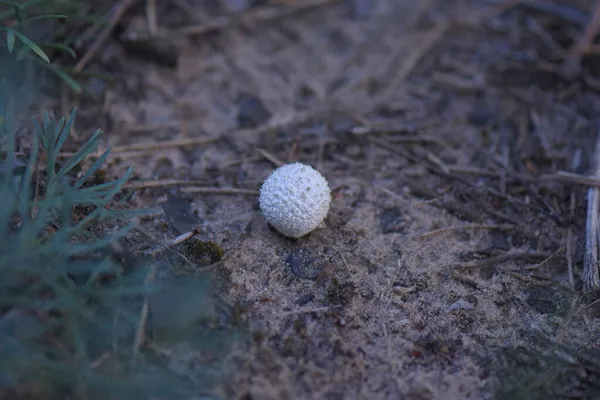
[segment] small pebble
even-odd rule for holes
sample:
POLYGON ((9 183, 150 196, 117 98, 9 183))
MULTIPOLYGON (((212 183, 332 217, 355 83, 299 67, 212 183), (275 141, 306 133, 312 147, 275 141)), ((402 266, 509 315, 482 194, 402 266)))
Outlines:
POLYGON ((296 300, 296 304, 300 306, 302 306, 312 301, 315 297, 315 295, 311 293, 308 293, 301 296, 296 300))
POLYGON ((448 310, 452 311, 453 310, 467 310, 472 309, 476 306, 474 304, 465 299, 457 299, 453 304, 448 307, 448 310))

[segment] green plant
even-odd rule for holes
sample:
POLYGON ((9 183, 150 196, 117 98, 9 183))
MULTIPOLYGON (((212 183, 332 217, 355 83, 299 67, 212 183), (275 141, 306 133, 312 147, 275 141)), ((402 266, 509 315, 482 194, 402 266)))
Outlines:
MULTIPOLYGON (((101 18, 90 16, 90 3, 101 3, 103 9, 109 6, 107 1, 81 2, 73 0, 39 0, 17 1, 0 0, 0 39, 3 43, 8 54, 2 58, 12 63, 27 62, 34 64, 52 72, 65 82, 71 89, 78 93, 82 92, 84 88, 73 75, 72 70, 67 66, 58 64, 55 60, 51 61, 51 55, 66 55, 75 60, 78 56, 72 45, 82 30, 88 27, 91 22, 101 26, 104 22, 101 18), (47 23, 45 34, 41 34, 37 31, 43 31, 42 23, 47 23)), ((10 67, 3 65, 4 70, 10 67)))
MULTIPOLYGON (((162 305, 173 318, 162 326, 161 335, 175 337, 177 344, 188 346, 187 354, 209 347, 215 354, 227 340, 222 327, 209 328, 211 301, 210 279, 204 276, 186 277, 184 286, 176 278, 151 281, 160 264, 146 260, 130 262, 115 248, 134 227, 130 222, 132 211, 118 211, 127 199, 122 194, 131 170, 116 180, 93 185, 88 182, 104 163, 110 152, 105 152, 86 170, 79 170, 82 163, 97 147, 101 132, 97 130, 75 155, 59 163, 59 154, 67 139, 77 111, 57 121, 45 112, 40 124, 35 121, 28 158, 19 159, 16 152, 17 134, 14 109, 10 104, 5 108, 0 129, 0 298, 0 397, 16 399, 29 395, 45 399, 169 399, 189 398, 207 388, 215 368, 208 365, 198 375, 173 367, 174 360, 156 352, 157 340, 139 340, 153 332, 143 313, 148 304, 162 305)), ((161 318, 159 313, 153 313, 154 319, 161 318)))

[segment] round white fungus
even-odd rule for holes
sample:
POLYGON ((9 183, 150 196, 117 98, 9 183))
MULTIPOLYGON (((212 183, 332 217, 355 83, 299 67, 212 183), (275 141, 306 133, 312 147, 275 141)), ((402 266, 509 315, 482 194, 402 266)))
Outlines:
POLYGON ((260 190, 259 202, 261 210, 267 222, 280 233, 286 236, 296 238, 303 236, 317 228, 325 218, 329 210, 331 199, 330 189, 326 180, 321 174, 310 166, 299 163, 293 163, 279 167, 266 179, 260 190))

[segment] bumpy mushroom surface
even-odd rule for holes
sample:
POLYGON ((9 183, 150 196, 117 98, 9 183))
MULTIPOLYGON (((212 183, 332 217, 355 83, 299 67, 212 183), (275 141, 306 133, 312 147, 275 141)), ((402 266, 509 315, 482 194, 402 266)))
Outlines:
POLYGON ((330 189, 326 180, 319 172, 307 165, 299 163, 292 163, 277 168, 266 180, 260 189, 259 204, 262 212, 267 222, 283 235, 295 238, 301 237, 316 229, 325 218, 329 210, 331 199, 330 189))

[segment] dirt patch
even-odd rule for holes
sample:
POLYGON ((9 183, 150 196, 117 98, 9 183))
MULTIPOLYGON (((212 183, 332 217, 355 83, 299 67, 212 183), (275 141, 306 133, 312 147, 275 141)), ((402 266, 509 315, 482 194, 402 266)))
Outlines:
MULTIPOLYGON (((155 208, 165 203, 169 192, 187 200, 201 228, 200 240, 212 241, 224 249, 224 259, 216 266, 228 275, 227 299, 238 305, 248 325, 251 345, 233 356, 235 371, 222 393, 229 399, 343 398, 486 399, 497 393, 493 346, 530 346, 537 331, 578 348, 598 346, 593 336, 599 321, 579 296, 585 222, 585 189, 550 179, 557 170, 587 173, 596 137, 595 114, 600 103, 593 81, 594 66, 590 64, 584 78, 570 80, 561 75, 549 43, 565 49, 579 28, 555 16, 523 10, 482 18, 491 9, 478 1, 425 1, 381 1, 368 17, 355 18, 345 2, 320 2, 285 16, 224 25, 214 32, 171 38, 180 51, 176 67, 159 65, 129 54, 116 42, 108 42, 105 56, 114 62, 118 85, 107 90, 102 110, 89 106, 89 123, 96 128, 104 117, 110 146, 147 145, 147 150, 121 148, 113 166, 134 165, 139 176, 152 181, 153 188, 138 191, 138 204, 155 208), (334 195, 326 227, 298 240, 286 239, 269 228, 262 218, 253 192, 274 168, 273 159, 309 163, 327 177, 334 195), (169 147, 155 147, 156 141, 172 141, 169 147), (572 266, 574 287, 570 284, 568 264, 572 266)), ((171 4, 160 12, 160 24, 172 31, 194 23, 209 23, 200 11, 223 15, 196 5, 192 16, 171 4)), ((164 217, 144 223, 147 232, 165 242, 177 233, 160 231, 164 217)))

